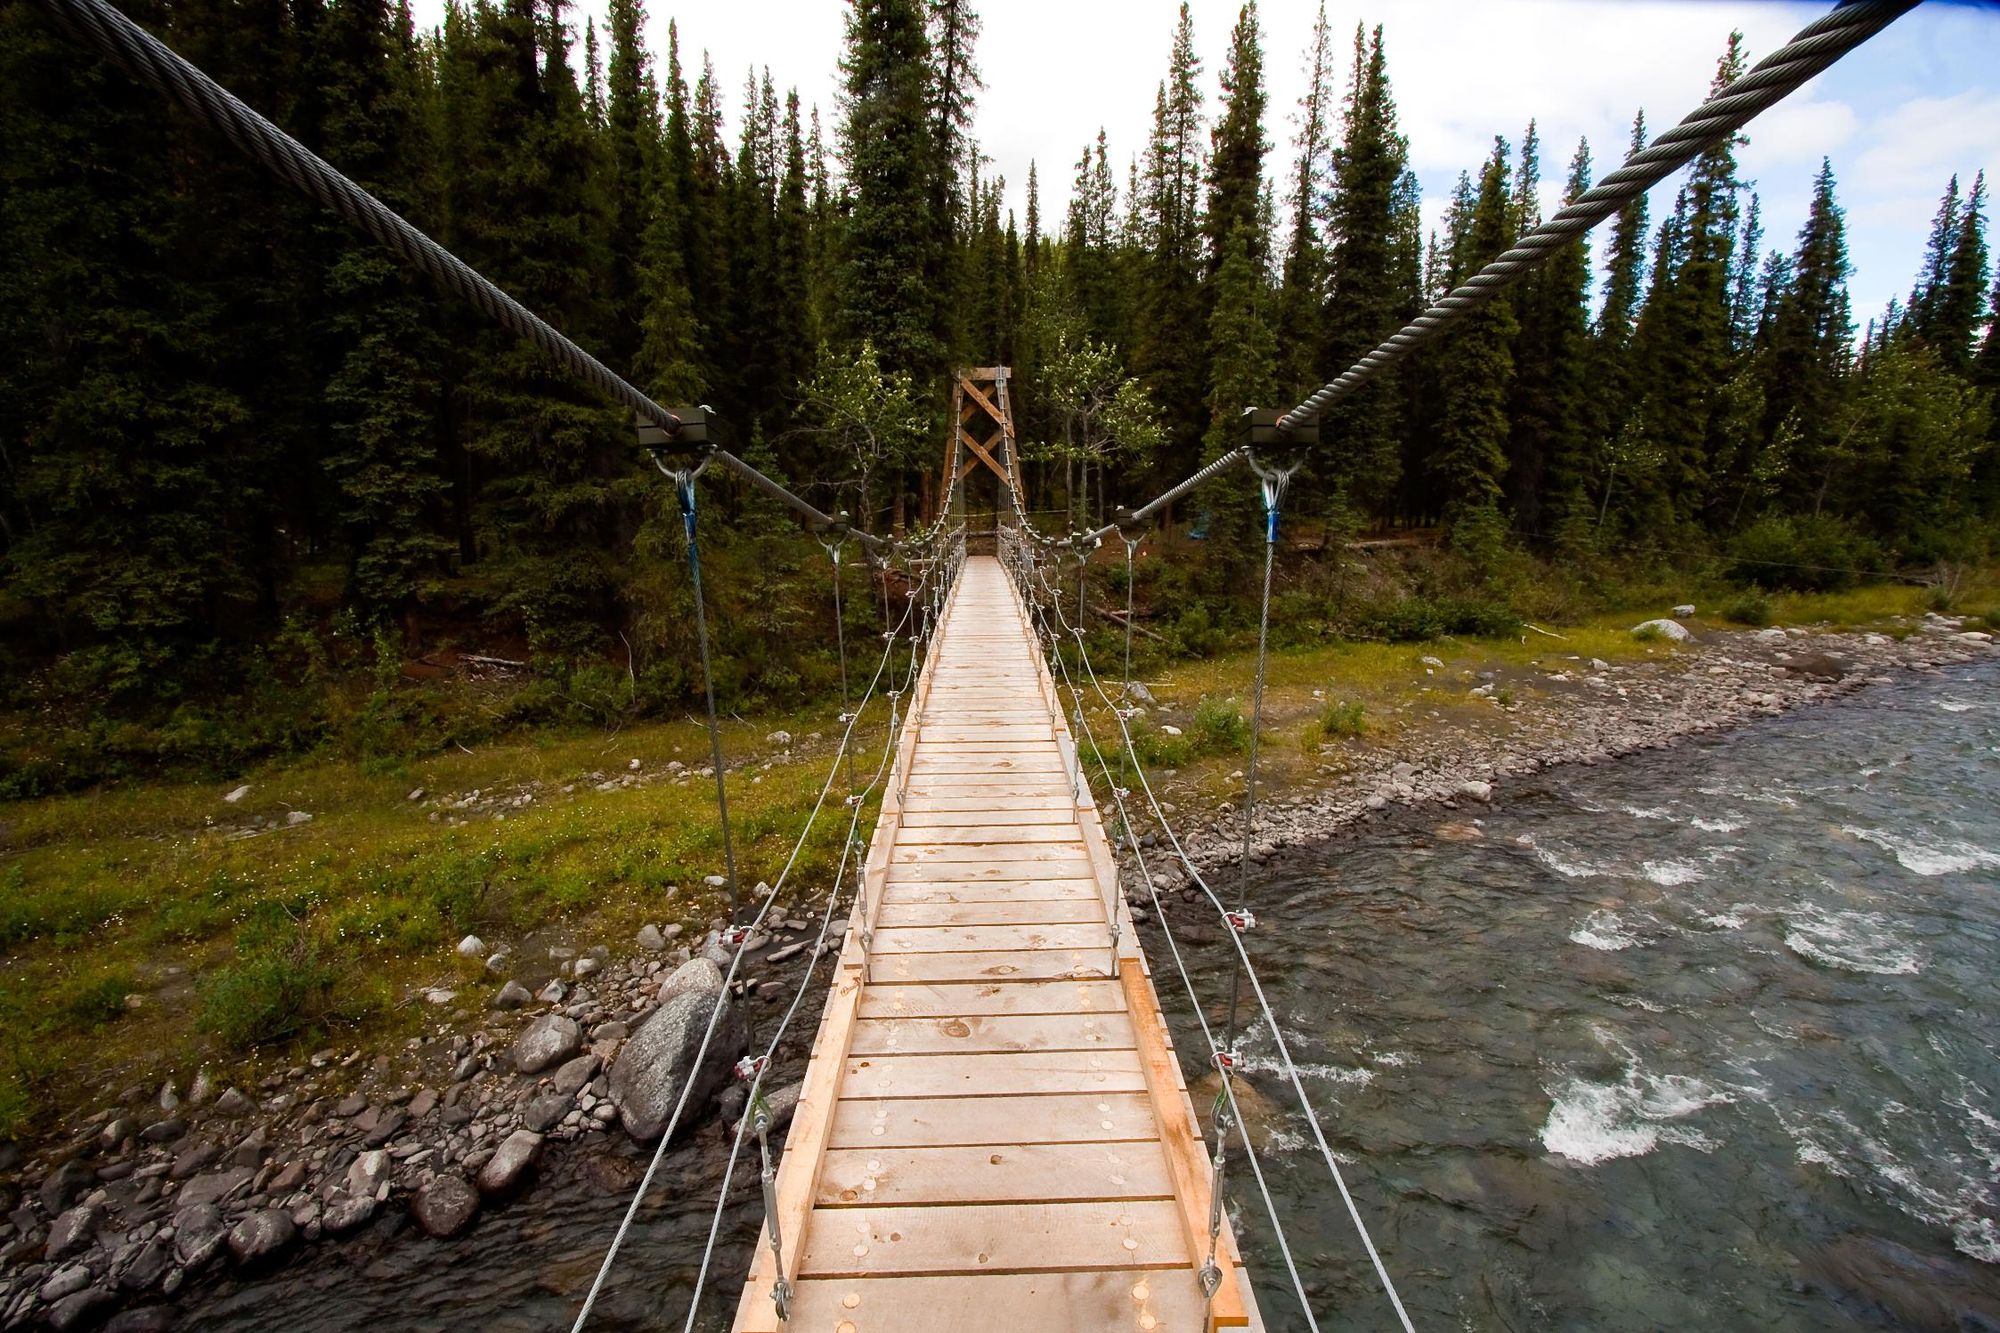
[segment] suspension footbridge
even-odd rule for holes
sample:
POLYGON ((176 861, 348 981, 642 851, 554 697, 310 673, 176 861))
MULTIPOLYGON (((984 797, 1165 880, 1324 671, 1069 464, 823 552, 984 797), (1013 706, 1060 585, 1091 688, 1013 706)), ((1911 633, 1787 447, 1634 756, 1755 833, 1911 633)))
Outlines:
MULTIPOLYGON (((819 976, 809 965, 770 1040, 738 1067, 749 1086, 685 1327, 694 1328, 739 1157, 754 1136, 766 1213, 733 1323, 743 1333, 791 1328, 859 1333, 925 1329, 1166 1330, 1264 1327, 1222 1203, 1238 1162, 1247 1170, 1300 1321, 1316 1331, 1320 1321, 1233 1094, 1236 1043, 1246 1022, 1268 1040, 1385 1299, 1343 1312, 1371 1326, 1413 1327, 1288 1050, 1245 943, 1255 919, 1224 903, 1182 847, 1133 750, 1124 690, 1113 696, 1085 651, 1078 571, 1108 536, 1123 540, 1128 564, 1143 526, 1178 498, 1242 464, 1256 471, 1266 512, 1263 623, 1285 480, 1313 449, 1318 416, 1887 26, 1914 0, 1845 0, 1289 412, 1247 411, 1241 442, 1183 481, 1094 531, 1054 537, 1036 532, 1022 500, 1004 367, 958 376, 937 522, 924 531, 886 538, 826 513, 710 440, 705 410, 661 406, 102 0, 35 0, 60 26, 217 131, 277 180, 321 204, 637 416, 640 442, 672 480, 684 520, 729 884, 735 877, 698 558, 696 479, 714 463, 795 510, 828 544, 838 613, 841 545, 852 538, 884 577, 884 651, 856 701, 847 700, 846 643, 841 641, 844 734, 803 833, 768 895, 735 908, 727 982, 783 892, 846 767, 846 851, 821 899, 824 934, 844 901, 849 913, 793 1123, 778 1156, 764 1086, 776 1051, 819 976), (1206 1049, 1185 1058, 1173 1047, 1124 893, 1159 897, 1128 800, 1160 826, 1171 858, 1221 923, 1235 955, 1225 1025, 1187 971, 1171 929, 1160 935, 1206 1049), (1000 556, 970 556, 951 504, 957 483, 982 462, 1001 482, 1000 556), (871 707, 887 711, 883 755, 865 784, 852 773, 857 723, 871 707), (1206 1140, 1186 1088, 1187 1069, 1220 1074, 1206 1140), (900 617, 888 600, 890 564, 909 576, 900 617), (1122 886, 1112 838, 1127 842, 1137 883, 1122 886), (864 845, 861 814, 878 789, 881 815, 864 845), (1129 775, 1110 771, 1111 752, 1131 760, 1129 775)), ((685 1088, 573 1326, 585 1327, 688 1107, 685 1088)), ((1254 819, 1263 652, 1262 633, 1242 824, 1254 819)), ((715 1005, 695 1063, 708 1051, 724 1006, 715 1005)))

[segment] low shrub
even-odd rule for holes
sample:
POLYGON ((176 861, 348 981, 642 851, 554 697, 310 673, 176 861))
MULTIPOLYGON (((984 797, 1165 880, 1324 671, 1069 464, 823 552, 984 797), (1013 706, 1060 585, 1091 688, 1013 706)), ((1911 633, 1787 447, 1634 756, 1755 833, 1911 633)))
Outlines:
POLYGON ((301 924, 272 937, 270 930, 246 927, 239 939, 237 959, 211 976, 204 987, 198 1026, 233 1047, 255 1046, 297 1035, 315 1025, 328 1011, 337 973, 324 959, 319 944, 301 924))
POLYGON ((1758 586, 1753 585, 1723 605, 1720 612, 1723 619, 1734 624, 1756 627, 1763 627, 1770 624, 1772 617, 1772 606, 1769 598, 1758 586))
POLYGON ((1195 757, 1246 752, 1250 741, 1250 727, 1235 699, 1204 696, 1198 703, 1186 733, 1190 756, 1195 757))
POLYGON ((1883 568, 1881 548, 1843 520, 1825 515, 1763 518, 1740 533, 1730 547, 1734 564, 1730 574, 1734 580, 1805 591, 1839 591, 1853 586, 1861 576, 1883 568))

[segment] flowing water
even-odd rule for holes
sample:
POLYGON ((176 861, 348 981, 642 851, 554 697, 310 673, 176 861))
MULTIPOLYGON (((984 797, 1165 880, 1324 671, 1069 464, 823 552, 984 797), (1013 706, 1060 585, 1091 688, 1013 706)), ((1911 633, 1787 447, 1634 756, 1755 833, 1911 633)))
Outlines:
MULTIPOLYGON (((1273 861, 1250 886, 1265 987, 1351 1185, 1419 1329, 2000 1329, 2000 672, 1987 665, 1900 684, 1696 745, 1511 785, 1493 810, 1414 813, 1273 861)), ((371 1233, 269 1280, 212 1291, 189 1309, 192 1329, 565 1328, 623 1206, 626 1178, 602 1168, 556 1179, 453 1244, 371 1233)), ((1321 1328, 1386 1329, 1392 1320, 1275 1060, 1271 1040, 1247 1035, 1245 1095, 1277 1206, 1321 1328)), ((674 1154, 661 1200, 636 1226, 595 1329, 680 1328, 720 1172, 711 1126, 705 1149, 674 1154)), ((1238 1155, 1227 1192, 1270 1328, 1306 1328, 1260 1199, 1238 1155)), ((753 1179, 738 1176, 699 1327, 727 1326, 760 1212, 753 1179)), ((1227 1003, 1226 945, 1200 928, 1186 955, 1213 1016, 1227 1003)), ((1157 981, 1184 1053, 1202 1045, 1162 940, 1148 935, 1157 981)))

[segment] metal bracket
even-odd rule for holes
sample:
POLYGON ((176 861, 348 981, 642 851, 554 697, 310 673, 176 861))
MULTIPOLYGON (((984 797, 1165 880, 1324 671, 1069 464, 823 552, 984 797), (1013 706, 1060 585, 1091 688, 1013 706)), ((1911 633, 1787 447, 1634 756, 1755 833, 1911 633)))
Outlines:
POLYGON ((764 1055, 742 1057, 734 1066, 734 1074, 740 1081, 751 1082, 759 1077, 767 1066, 769 1057, 764 1055))
POLYGON ((1247 909, 1225 911, 1224 919, 1231 929, 1240 934, 1255 928, 1257 923, 1254 913, 1247 909))

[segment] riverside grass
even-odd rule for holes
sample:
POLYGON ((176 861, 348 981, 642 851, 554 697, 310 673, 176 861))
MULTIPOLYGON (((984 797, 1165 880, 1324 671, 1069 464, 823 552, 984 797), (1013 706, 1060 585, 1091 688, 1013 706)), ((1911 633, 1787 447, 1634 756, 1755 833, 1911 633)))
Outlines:
MULTIPOLYGON (((707 779, 660 780, 667 762, 703 763, 707 745, 699 725, 686 721, 591 732, 542 732, 396 764, 338 759, 277 764, 243 775, 252 790, 235 806, 220 800, 238 782, 138 781, 0 806, 0 1137, 24 1132, 62 1110, 102 1101, 130 1083, 189 1077, 195 1068, 289 1062, 310 1046, 396 1039, 441 1016, 410 998, 420 986, 455 988, 476 1015, 496 982, 450 949, 467 932, 507 941, 538 930, 618 947, 648 921, 703 928, 726 904, 702 879, 721 870, 720 832, 707 779), (513 791, 541 782, 536 802, 449 826, 407 795, 513 791), (600 792, 589 775, 622 776, 636 756, 647 783, 600 792), (250 838, 226 836, 259 814, 279 825, 250 838), (312 813, 310 823, 283 825, 290 810, 312 813)), ((1473 722, 1488 708, 1456 686, 1467 671, 1522 671, 1576 657, 1617 662, 1673 650, 1633 640, 1628 613, 1534 634, 1403 643, 1339 642, 1275 650, 1267 671, 1265 776, 1275 789, 1342 768, 1347 746, 1390 746, 1425 711, 1473 722), (1439 677, 1426 673, 1426 655, 1448 664, 1439 677)), ((784 715, 725 724, 725 751, 743 765, 729 779, 744 886, 774 875, 802 826, 832 753, 830 716, 784 715), (781 753, 762 738, 778 726, 824 738, 781 753)), ((1177 767, 1182 788, 1227 798, 1246 743, 1251 652, 1238 650, 1156 668, 1147 678, 1184 727, 1181 739, 1142 725, 1136 733, 1151 773, 1177 767)), ((1773 622, 1855 627, 1922 615, 1924 588, 1882 585, 1833 593, 1771 597, 1773 622)), ((839 850, 839 821, 822 819, 792 882, 800 896, 821 892, 839 850)), ((857 756, 881 744, 879 718, 857 735, 857 756)), ((1117 729, 1098 708, 1092 724, 1107 745, 1117 729)))

